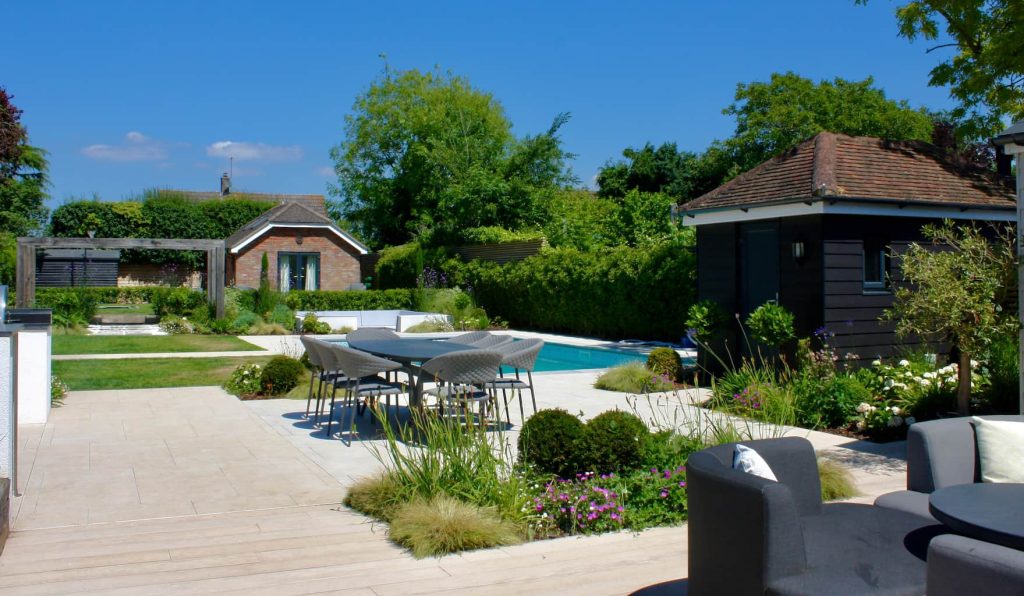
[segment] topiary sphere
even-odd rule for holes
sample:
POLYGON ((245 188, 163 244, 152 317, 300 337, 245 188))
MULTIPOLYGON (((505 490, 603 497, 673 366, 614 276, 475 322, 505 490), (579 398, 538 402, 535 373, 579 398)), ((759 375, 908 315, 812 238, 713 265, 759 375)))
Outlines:
POLYGON ((572 478, 578 470, 577 446, 584 434, 585 426, 579 418, 561 409, 548 409, 539 411, 528 419, 523 426, 518 439, 519 456, 521 461, 532 465, 541 472, 553 474, 563 478, 572 478))
POLYGON ((650 432, 642 420, 631 413, 614 410, 602 413, 587 423, 582 441, 581 453, 588 470, 595 473, 627 472, 638 468, 642 462, 643 455, 650 432))
POLYGON ((274 356, 264 367, 261 376, 261 384, 266 395, 282 395, 296 387, 305 369, 303 365, 299 360, 286 356, 274 356))
POLYGON ((646 362, 646 367, 653 372, 660 375, 666 375, 669 379, 674 381, 680 378, 682 370, 682 362, 678 353, 674 350, 668 347, 658 347, 651 351, 646 362))

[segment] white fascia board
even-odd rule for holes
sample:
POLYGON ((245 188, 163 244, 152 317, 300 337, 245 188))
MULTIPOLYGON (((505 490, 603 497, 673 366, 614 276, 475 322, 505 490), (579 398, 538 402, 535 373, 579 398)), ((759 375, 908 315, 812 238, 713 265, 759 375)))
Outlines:
MULTIPOLYGON (((1024 154, 1024 146, 1013 142, 1003 145, 1003 150, 1006 154, 1011 155, 1015 155, 1024 154)), ((1018 164, 1018 168, 1020 167, 1018 164)))
POLYGON ((245 247, 267 232, 274 228, 282 228, 293 229, 297 228, 308 229, 325 229, 329 230, 348 244, 357 250, 361 254, 368 254, 369 250, 357 243, 334 227, 323 224, 291 224, 271 223, 253 232, 240 243, 231 249, 229 253, 237 254, 245 247))
POLYGON ((964 210, 959 207, 900 205, 881 203, 861 203, 841 201, 834 203, 819 200, 809 204, 805 203, 795 203, 757 207, 753 206, 745 209, 734 208, 688 214, 683 217, 684 225, 691 226, 752 221, 798 216, 831 214, 946 219, 962 219, 982 221, 1016 221, 1016 212, 1011 210, 973 208, 964 210))

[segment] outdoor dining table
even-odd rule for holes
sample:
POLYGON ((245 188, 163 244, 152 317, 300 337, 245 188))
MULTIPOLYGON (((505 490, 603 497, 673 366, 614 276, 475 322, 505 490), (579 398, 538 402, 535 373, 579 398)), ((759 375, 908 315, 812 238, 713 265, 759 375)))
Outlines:
POLYGON ((945 487, 936 490, 929 496, 929 509, 934 517, 958 534, 1024 551, 1024 484, 1006 483, 971 483, 945 487))
MULTIPOLYGON (((477 349, 473 346, 453 342, 412 338, 402 338, 398 339, 376 339, 354 340, 348 341, 349 347, 402 363, 411 376, 415 376, 417 368, 414 363, 422 363, 435 357, 455 351, 477 349)), ((421 396, 417 393, 418 383, 410 379, 412 385, 410 389, 410 405, 419 405, 421 396)))

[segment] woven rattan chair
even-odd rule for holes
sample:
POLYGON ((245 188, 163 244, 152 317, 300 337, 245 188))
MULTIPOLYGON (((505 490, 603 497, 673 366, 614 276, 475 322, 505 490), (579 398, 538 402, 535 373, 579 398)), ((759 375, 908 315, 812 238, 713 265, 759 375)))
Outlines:
MULTIPOLYGON (((379 375, 402 369, 402 364, 343 346, 331 344, 325 352, 325 366, 335 367, 344 374, 344 380, 333 383, 326 433, 330 438, 334 414, 334 408, 338 387, 342 388, 344 400, 349 417, 350 438, 348 444, 351 445, 351 436, 354 431, 356 413, 363 414, 367 404, 375 402, 382 396, 386 398, 385 412, 390 406, 390 396, 406 393, 406 387, 398 383, 390 382, 379 375)), ((343 420, 339 418, 339 424, 343 424, 343 420)))
POLYGON ((392 329, 372 327, 363 327, 354 330, 346 334, 346 340, 380 340, 397 339, 401 336, 392 329))
POLYGON ((502 345, 495 348, 503 354, 502 365, 513 368, 513 376, 506 376, 499 368, 499 376, 493 379, 488 385, 494 392, 501 391, 506 415, 506 421, 511 424, 508 409, 508 400, 510 392, 518 397, 521 419, 525 421, 522 392, 525 388, 529 390, 534 414, 537 410, 532 372, 535 368, 537 359, 544 344, 543 340, 535 338, 530 338, 502 345), (526 380, 522 380, 522 372, 526 373, 526 380))
POLYGON ((475 342, 479 341, 492 335, 489 331, 474 331, 467 333, 446 340, 452 343, 456 343, 466 345, 471 345, 475 342))
POLYGON ((310 417, 310 405, 315 397, 316 402, 315 419, 318 424, 325 391, 325 384, 345 378, 342 373, 325 367, 325 359, 324 354, 325 346, 330 346, 327 342, 308 336, 302 335, 300 340, 312 366, 310 384, 307 399, 306 416, 310 417), (314 390, 314 380, 316 385, 314 390))
POLYGON ((480 418, 486 422, 489 404, 495 403, 494 394, 482 388, 493 379, 503 357, 500 352, 492 350, 461 350, 432 358, 421 365, 418 387, 420 395, 436 395, 442 415, 446 414, 452 405, 461 406, 465 412, 467 424, 472 425, 472 414, 469 404, 479 404, 480 418), (431 377, 437 385, 433 389, 424 390, 422 386, 431 377))
POLYGON ((469 344, 479 349, 495 349, 500 346, 508 344, 514 341, 512 337, 508 335, 491 334, 469 344))

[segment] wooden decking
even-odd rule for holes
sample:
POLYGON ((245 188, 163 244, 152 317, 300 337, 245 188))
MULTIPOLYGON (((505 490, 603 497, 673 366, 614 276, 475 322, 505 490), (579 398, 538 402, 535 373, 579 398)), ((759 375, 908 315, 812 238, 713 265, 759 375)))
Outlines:
POLYGON ((474 593, 565 593, 618 594, 686 576, 685 528, 664 528, 642 533, 553 540, 420 561, 387 541, 385 528, 339 506, 348 482, 375 469, 375 462, 363 446, 346 447, 320 437, 293 411, 304 409, 304 402, 280 402, 280 413, 263 404, 254 409, 214 388, 85 392, 72 394, 46 425, 20 428, 21 496, 14 500, 11 536, 0 559, 0 594, 307 594, 332 592, 358 594, 474 593))

